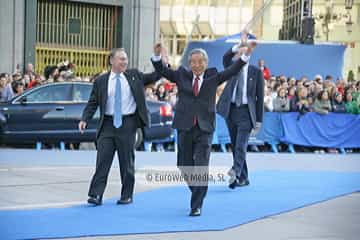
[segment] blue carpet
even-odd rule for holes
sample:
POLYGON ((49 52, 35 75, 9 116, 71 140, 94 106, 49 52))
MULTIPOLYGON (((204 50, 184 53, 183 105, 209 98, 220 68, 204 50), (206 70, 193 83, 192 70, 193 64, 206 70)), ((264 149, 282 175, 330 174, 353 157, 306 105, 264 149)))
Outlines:
POLYGON ((118 206, 115 199, 107 200, 101 207, 92 207, 85 204, 73 207, 30 210, 16 210, 0 211, 0 240, 11 239, 58 238, 88 236, 170 232, 223 230, 269 216, 277 214, 354 192, 360 191, 360 173, 318 172, 263 171, 262 171, 251 174, 251 186, 235 190, 231 190, 224 186, 210 186, 209 190, 203 209, 203 216, 196 218, 188 217, 190 195, 186 186, 170 187, 136 194, 133 205, 118 206))

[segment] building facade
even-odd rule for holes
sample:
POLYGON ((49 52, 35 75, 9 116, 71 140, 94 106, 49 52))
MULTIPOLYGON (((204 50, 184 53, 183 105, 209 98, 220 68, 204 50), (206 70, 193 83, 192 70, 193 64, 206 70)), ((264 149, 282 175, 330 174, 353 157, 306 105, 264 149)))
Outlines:
MULTIPOLYGON (((360 75, 360 0, 354 0, 351 11, 352 19, 351 34, 347 30, 345 17, 331 23, 329 32, 326 35, 324 32, 322 19, 317 17, 321 12, 325 12, 327 0, 318 0, 314 1, 306 0, 275 0, 271 1, 267 0, 160 0, 160 38, 164 44, 168 47, 171 58, 171 63, 176 66, 179 62, 183 50, 188 40, 210 40, 219 37, 239 33, 243 28, 254 16, 259 9, 266 3, 270 2, 270 4, 263 13, 261 17, 252 26, 251 30, 259 40, 274 41, 279 40, 280 31, 285 21, 286 25, 286 31, 293 34, 293 38, 288 37, 285 39, 292 39, 301 36, 302 19, 308 16, 311 11, 315 18, 314 39, 315 43, 319 43, 328 41, 346 44, 348 46, 345 54, 344 65, 344 78, 351 69, 356 74, 358 71, 360 75)), ((346 14, 345 5, 345 0, 333 0, 333 10, 338 16, 346 14)), ((311 78, 315 76, 307 76, 311 78)))
POLYGON ((159 30, 159 0, 149 0, 145 1, 135 0, 105 0, 101 1, 89 0, 60 1, 42 0, 19 0, 9 1, 1 0, 0 5, 0 49, 2 49, 2 57, 0 61, 0 72, 14 72, 18 65, 22 70, 26 63, 34 63, 36 72, 41 73, 46 65, 53 65, 65 60, 75 63, 77 75, 88 76, 107 69, 107 58, 110 49, 116 47, 124 47, 128 54, 130 67, 137 67, 145 72, 151 69, 149 58, 152 53, 154 43, 158 40, 159 30))
MULTIPOLYGON (((0 47, 2 54, 0 61, 0 72, 14 72, 18 64, 21 70, 29 62, 34 63, 36 70, 40 73, 46 64, 54 64, 67 58, 76 64, 80 75, 87 75, 100 71, 106 67, 106 56, 111 47, 124 47, 128 53, 131 67, 137 67, 144 71, 150 71, 152 67, 148 57, 152 54, 153 44, 160 40, 168 47, 171 62, 174 66, 178 65, 183 50, 189 40, 210 40, 215 38, 240 32, 264 3, 271 2, 269 6, 252 26, 251 29, 258 39, 274 41, 279 40, 279 33, 285 20, 291 21, 286 16, 284 6, 292 6, 296 2, 306 2, 302 0, 147 0, 73 0, 69 1, 61 0, 56 1, 46 0, 0 0, 0 47)), ((339 42, 347 45, 344 63, 344 77, 351 70, 360 76, 360 0, 353 0, 353 5, 350 10, 352 23, 350 27, 346 24, 347 18, 343 16, 349 12, 345 8, 345 0, 318 0, 312 2, 312 13, 315 19, 315 43, 324 42, 339 42), (324 25, 324 18, 320 17, 326 13, 328 2, 332 2, 331 11, 338 17, 324 25)))

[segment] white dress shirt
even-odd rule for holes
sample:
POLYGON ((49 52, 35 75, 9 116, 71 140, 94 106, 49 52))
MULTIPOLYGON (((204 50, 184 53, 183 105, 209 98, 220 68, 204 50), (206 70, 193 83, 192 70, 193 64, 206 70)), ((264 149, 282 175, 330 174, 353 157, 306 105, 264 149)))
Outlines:
MULTIPOLYGON (((248 71, 250 56, 245 56, 247 55, 243 54, 242 53, 241 58, 246 63, 243 67, 241 71, 243 71, 243 80, 244 82, 242 92, 242 104, 246 104, 248 103, 247 94, 247 87, 248 71)), ((238 45, 234 45, 232 49, 233 54, 234 53, 236 53, 239 51, 239 47, 238 45)), ((233 93, 232 102, 235 102, 236 92, 238 81, 237 84, 235 86, 233 93)))
POLYGON ((243 67, 242 69, 243 73, 243 79, 244 77, 243 81, 244 81, 242 92, 242 104, 246 104, 248 103, 247 94, 247 87, 248 73, 248 69, 249 65, 247 62, 243 67))
MULTIPOLYGON (((250 56, 246 56, 245 54, 242 54, 240 58, 245 62, 246 62, 246 66, 245 64, 243 68, 245 71, 245 79, 243 91, 243 104, 247 104, 247 100, 246 89, 247 82, 246 80, 247 78, 248 62, 250 58, 250 56), (245 69, 246 67, 246 71, 245 69)), ((200 78, 199 82, 199 93, 202 85, 204 73, 198 77, 200 78)), ((156 62, 161 60, 161 55, 158 56, 154 55, 152 56, 152 60, 156 62)), ((234 53, 238 51, 240 46, 236 45, 234 46, 233 46, 232 50, 234 53)), ((195 80, 196 76, 194 75, 193 77, 192 86, 194 85, 195 80)))
MULTIPOLYGON (((199 87, 198 85, 199 89, 199 93, 203 82, 204 73, 200 75, 199 78, 199 83, 198 81, 199 87)), ((153 55, 151 59, 155 62, 160 61, 161 59, 161 55, 158 56, 154 55, 153 55)), ((194 75, 193 78, 192 82, 192 86, 194 86, 196 75, 194 75)))
MULTIPOLYGON (((129 85, 127 80, 124 74, 120 72, 121 92, 121 99, 122 115, 127 115, 135 113, 136 109, 136 103, 129 85)), ((108 115, 113 115, 114 113, 115 96, 116 84, 116 75, 115 73, 111 71, 108 82, 107 100, 105 114, 108 115)))
MULTIPOLYGON (((198 91, 200 94, 200 90, 203 82, 204 73, 199 76, 198 87, 198 91)), ((192 82, 192 86, 194 86, 196 75, 194 75, 193 78, 192 82)))

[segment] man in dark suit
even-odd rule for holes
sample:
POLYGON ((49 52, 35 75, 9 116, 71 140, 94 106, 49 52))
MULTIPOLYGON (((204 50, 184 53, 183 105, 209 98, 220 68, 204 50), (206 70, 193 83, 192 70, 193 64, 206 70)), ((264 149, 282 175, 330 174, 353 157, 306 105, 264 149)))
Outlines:
POLYGON ((88 195, 89 195, 88 203, 101 206, 103 194, 107 183, 108 176, 115 152, 117 150, 119 162, 122 186, 121 193, 121 197, 116 204, 128 204, 132 202, 133 198, 134 183, 135 179, 134 174, 134 145, 136 130, 149 124, 148 114, 145 102, 144 85, 155 82, 162 76, 155 72, 147 74, 142 73, 136 69, 127 69, 128 63, 127 55, 124 49, 120 48, 116 48, 111 51, 109 59, 111 66, 111 72, 101 75, 95 80, 89 100, 83 112, 82 119, 79 123, 79 129, 82 133, 87 126, 87 122, 92 118, 98 107, 100 108, 100 122, 97 129, 96 140, 97 151, 96 170, 91 181, 88 195))
MULTIPOLYGON (((173 124, 173 128, 178 129, 178 138, 177 142, 178 146, 177 165, 184 176, 191 176, 192 173, 204 175, 208 173, 209 159, 213 134, 215 127, 215 100, 217 87, 222 83, 238 72, 245 64, 255 45, 248 48, 246 53, 241 56, 234 64, 222 72, 218 72, 215 68, 207 68, 208 58, 207 53, 202 49, 195 49, 190 52, 189 57, 190 70, 180 66, 176 71, 171 69, 162 64, 160 55, 162 47, 159 44, 155 46, 155 56, 151 59, 156 70, 163 76, 177 85, 178 91, 178 101, 176 105, 176 111, 173 124)), ((191 200, 191 209, 190 216, 200 216, 203 200, 207 192, 208 185, 208 181, 192 181, 188 179, 189 188, 192 193, 191 200)))
MULTIPOLYGON (((231 178, 229 187, 232 189, 249 185, 248 170, 246 160, 246 155, 248 140, 252 130, 254 135, 260 129, 263 117, 264 91, 264 81, 262 71, 253 65, 246 64, 232 79, 228 81, 220 98, 217 104, 217 112, 225 118, 230 135, 232 145, 233 157, 233 167, 228 171, 231 178)), ((240 53, 247 50, 246 44, 245 47, 234 47, 226 52, 223 58, 223 63, 224 67, 228 67, 232 65, 234 55, 237 59, 240 53)))

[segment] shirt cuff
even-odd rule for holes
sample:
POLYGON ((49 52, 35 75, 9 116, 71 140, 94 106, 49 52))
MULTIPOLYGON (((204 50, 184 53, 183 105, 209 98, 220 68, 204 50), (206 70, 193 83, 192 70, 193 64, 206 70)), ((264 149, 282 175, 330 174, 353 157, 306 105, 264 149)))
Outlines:
POLYGON ((251 57, 244 54, 241 55, 241 60, 245 62, 248 62, 250 58, 251 57))
POLYGON ((161 60, 161 55, 157 56, 155 55, 154 54, 151 58, 152 61, 157 62, 161 60))
POLYGON ((239 45, 237 44, 232 47, 232 51, 233 53, 237 53, 239 50, 239 45))

